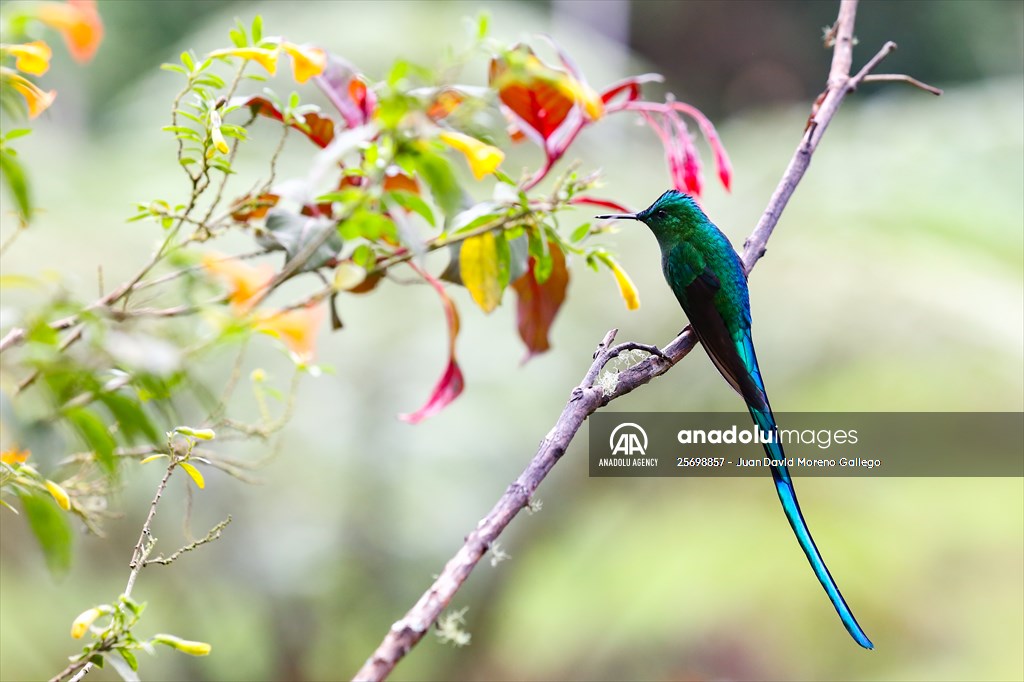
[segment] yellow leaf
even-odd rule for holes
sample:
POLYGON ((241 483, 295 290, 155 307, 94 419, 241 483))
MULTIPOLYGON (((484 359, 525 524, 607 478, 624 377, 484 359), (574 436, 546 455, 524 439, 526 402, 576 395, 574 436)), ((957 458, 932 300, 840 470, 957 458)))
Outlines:
POLYGON ((141 460, 140 464, 144 464, 163 458, 168 456, 163 454, 155 454, 145 458, 141 460))
POLYGON ((203 489, 205 486, 205 482, 202 474, 195 466, 187 462, 180 462, 179 465, 192 479, 199 489, 203 489))
POLYGON ((501 150, 463 133, 451 131, 442 131, 439 135, 440 139, 462 153, 466 158, 476 179, 480 179, 493 172, 499 167, 505 156, 501 150))
POLYGON ((50 480, 45 480, 45 487, 57 503, 60 508, 66 511, 70 510, 71 507, 70 498, 64 488, 58 484, 50 480))
POLYGON ((485 313, 490 313, 500 303, 502 292, 500 278, 496 238, 492 232, 487 232, 478 236, 467 239, 463 242, 459 255, 460 274, 463 283, 469 291, 473 299, 485 313))
POLYGON ((639 295, 634 283, 629 276, 615 260, 610 256, 603 254, 601 259, 609 268, 612 272, 619 287, 621 295, 628 310, 637 310, 640 306, 639 295))

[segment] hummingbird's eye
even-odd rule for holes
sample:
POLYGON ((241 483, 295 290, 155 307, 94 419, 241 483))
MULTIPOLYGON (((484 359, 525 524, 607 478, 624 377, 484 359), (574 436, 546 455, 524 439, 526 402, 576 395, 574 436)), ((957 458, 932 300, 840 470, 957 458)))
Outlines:
POLYGON ((659 209, 655 211, 655 216, 659 218, 665 218, 668 216, 667 215, 666 211, 662 209, 659 209))

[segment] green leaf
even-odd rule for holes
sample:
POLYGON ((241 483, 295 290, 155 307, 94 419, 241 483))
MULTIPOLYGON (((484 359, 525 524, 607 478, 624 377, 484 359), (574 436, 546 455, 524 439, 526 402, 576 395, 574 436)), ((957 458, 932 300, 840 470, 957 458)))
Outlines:
POLYGON ((133 653, 127 649, 121 648, 113 652, 109 652, 104 656, 111 666, 118 674, 124 682, 141 682, 137 673, 138 663, 133 653))
POLYGON ((446 157, 430 151, 426 151, 413 156, 413 162, 416 170, 428 185, 434 202, 443 212, 445 225, 458 213, 463 203, 463 192, 449 161, 446 157))
POLYGON ((366 244, 360 244, 353 252, 350 259, 356 264, 368 271, 374 268, 376 264, 376 256, 372 247, 366 244))
POLYGON ((493 232, 487 232, 478 236, 467 239, 463 242, 459 258, 461 279, 475 301, 485 313, 489 313, 495 309, 500 302, 503 289, 500 279, 500 268, 497 241, 493 232))
POLYGON ((495 240, 498 270, 498 280, 500 289, 504 290, 510 282, 511 269, 510 271, 511 253, 510 246, 504 234, 501 232, 495 234, 495 240))
POLYGON ((570 240, 575 243, 583 240, 591 232, 591 224, 585 222, 573 231, 570 237, 570 240))
POLYGON ((160 443, 160 434, 151 421, 140 403, 133 399, 118 393, 101 393, 98 397, 110 411, 119 426, 119 431, 124 434, 126 441, 130 443, 141 442, 156 444, 160 443))
POLYGON ((549 249, 549 244, 543 237, 540 227, 529 230, 528 237, 528 245, 529 255, 533 257, 535 261, 533 268, 534 272, 534 278, 538 284, 544 284, 552 272, 553 264, 549 249))
POLYGON ((432 226, 436 227, 436 220, 433 211, 427 203, 421 197, 414 193, 402 190, 396 190, 385 193, 385 197, 393 200, 403 208, 414 212, 423 217, 426 222, 432 226))
POLYGON ((395 238, 397 234, 397 230, 393 221, 386 217, 373 211, 361 209, 340 224, 339 229, 342 239, 353 239, 359 237, 372 241, 377 240, 384 236, 395 238))
POLYGON ((56 576, 64 575, 72 564, 72 543, 73 537, 68 515, 62 512, 50 496, 20 491, 19 496, 30 527, 41 546, 48 569, 56 576))
POLYGON ((114 439, 110 434, 105 423, 93 412, 84 408, 72 408, 66 412, 66 418, 74 427, 88 447, 95 453, 97 462, 111 478, 115 477, 117 472, 117 463, 113 453, 116 443, 114 439))
POLYGON ((254 43, 260 43, 262 39, 263 20, 261 15, 257 14, 253 19, 251 26, 251 34, 254 43))
POLYGON ((194 71, 195 66, 195 62, 193 56, 187 51, 183 51, 180 56, 181 61, 185 68, 190 72, 194 71))
POLYGON ((29 185, 27 177, 21 165, 11 153, 0 153, 0 171, 10 194, 17 208, 18 217, 22 226, 28 225, 32 214, 32 205, 29 185))
POLYGON ((30 128, 20 128, 18 129, 13 129, 6 133, 3 137, 4 141, 9 141, 28 135, 32 132, 30 128))
POLYGON ((449 226, 451 233, 457 234, 469 231, 491 222, 496 222, 504 213, 506 209, 493 202, 485 201, 480 202, 465 210, 460 212, 453 217, 449 226))

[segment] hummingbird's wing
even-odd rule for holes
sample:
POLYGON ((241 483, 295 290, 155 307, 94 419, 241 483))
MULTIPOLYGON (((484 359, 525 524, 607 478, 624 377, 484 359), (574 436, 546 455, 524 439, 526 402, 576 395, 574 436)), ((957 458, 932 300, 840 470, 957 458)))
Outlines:
POLYGON ((742 319, 735 320, 731 330, 719 309, 721 284, 719 277, 708 267, 694 274, 684 263, 680 266, 670 267, 675 283, 683 285, 676 289, 678 299, 700 343, 720 373, 748 404, 762 409, 767 408, 767 399, 753 350, 749 326, 749 312, 745 311, 742 319))

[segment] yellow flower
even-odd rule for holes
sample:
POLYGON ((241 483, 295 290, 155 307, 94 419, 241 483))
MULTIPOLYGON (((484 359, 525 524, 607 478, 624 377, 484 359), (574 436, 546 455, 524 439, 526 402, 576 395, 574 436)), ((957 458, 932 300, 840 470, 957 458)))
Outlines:
POLYGON ((170 634, 157 634, 153 636, 152 641, 158 643, 166 645, 188 654, 196 656, 203 656, 208 655, 211 651, 212 647, 209 643, 182 639, 170 634))
POLYGON ((63 487, 56 483, 50 480, 45 480, 45 486, 58 505, 62 509, 66 511, 70 510, 71 506, 70 497, 63 487))
POLYGON ((224 57, 231 56, 254 61, 260 64, 269 74, 274 75, 276 71, 277 62, 280 52, 279 48, 272 49, 256 47, 237 47, 233 48, 217 50, 209 54, 213 57, 224 57))
POLYGON ((10 465, 23 463, 27 460, 31 452, 27 450, 20 450, 14 446, 13 448, 0 452, 0 462, 10 465))
POLYGON ((304 83, 312 77, 322 74, 326 68, 327 58, 325 51, 319 48, 283 42, 280 47, 291 56, 293 65, 293 77, 299 83, 304 83))
POLYGON ((33 41, 28 43, 7 45, 0 45, 0 51, 16 58, 15 66, 18 70, 31 75, 39 76, 45 74, 49 67, 52 51, 45 41, 33 41))
POLYGON ((255 299, 266 287, 272 279, 274 271, 272 267, 265 264, 257 267, 251 266, 233 258, 229 258, 215 252, 208 252, 203 255, 202 266, 209 272, 224 281, 229 287, 229 302, 237 315, 243 315, 251 309, 255 299))
POLYGON ((466 158, 474 175, 478 180, 493 172, 499 167, 505 156, 501 150, 466 134, 452 131, 442 131, 439 135, 440 139, 462 153, 466 158))
POLYGON ((640 306, 639 295, 634 283, 629 276, 614 259, 606 254, 602 254, 600 258, 609 268, 612 272, 620 289, 620 293, 628 310, 637 310, 640 306))
POLYGON ((300 362, 308 362, 312 360, 315 349, 316 334, 325 314, 323 306, 311 305, 300 308, 265 314, 258 318, 254 327, 257 331, 278 337, 300 362))
POLYGON ((30 118, 35 118, 52 104, 56 96, 56 92, 52 90, 46 93, 33 83, 14 71, 0 66, 0 79, 5 84, 9 84, 24 97, 28 108, 30 118))
POLYGON ((77 62, 85 62, 91 60, 101 43, 104 31, 102 22, 97 11, 95 0, 69 0, 65 3, 57 2, 46 2, 39 5, 36 16, 39 20, 61 32, 71 55, 77 62))
POLYGON ((73 622, 71 629, 71 636, 76 639, 82 638, 89 628, 103 613, 102 609, 93 607, 87 610, 79 615, 73 622))

